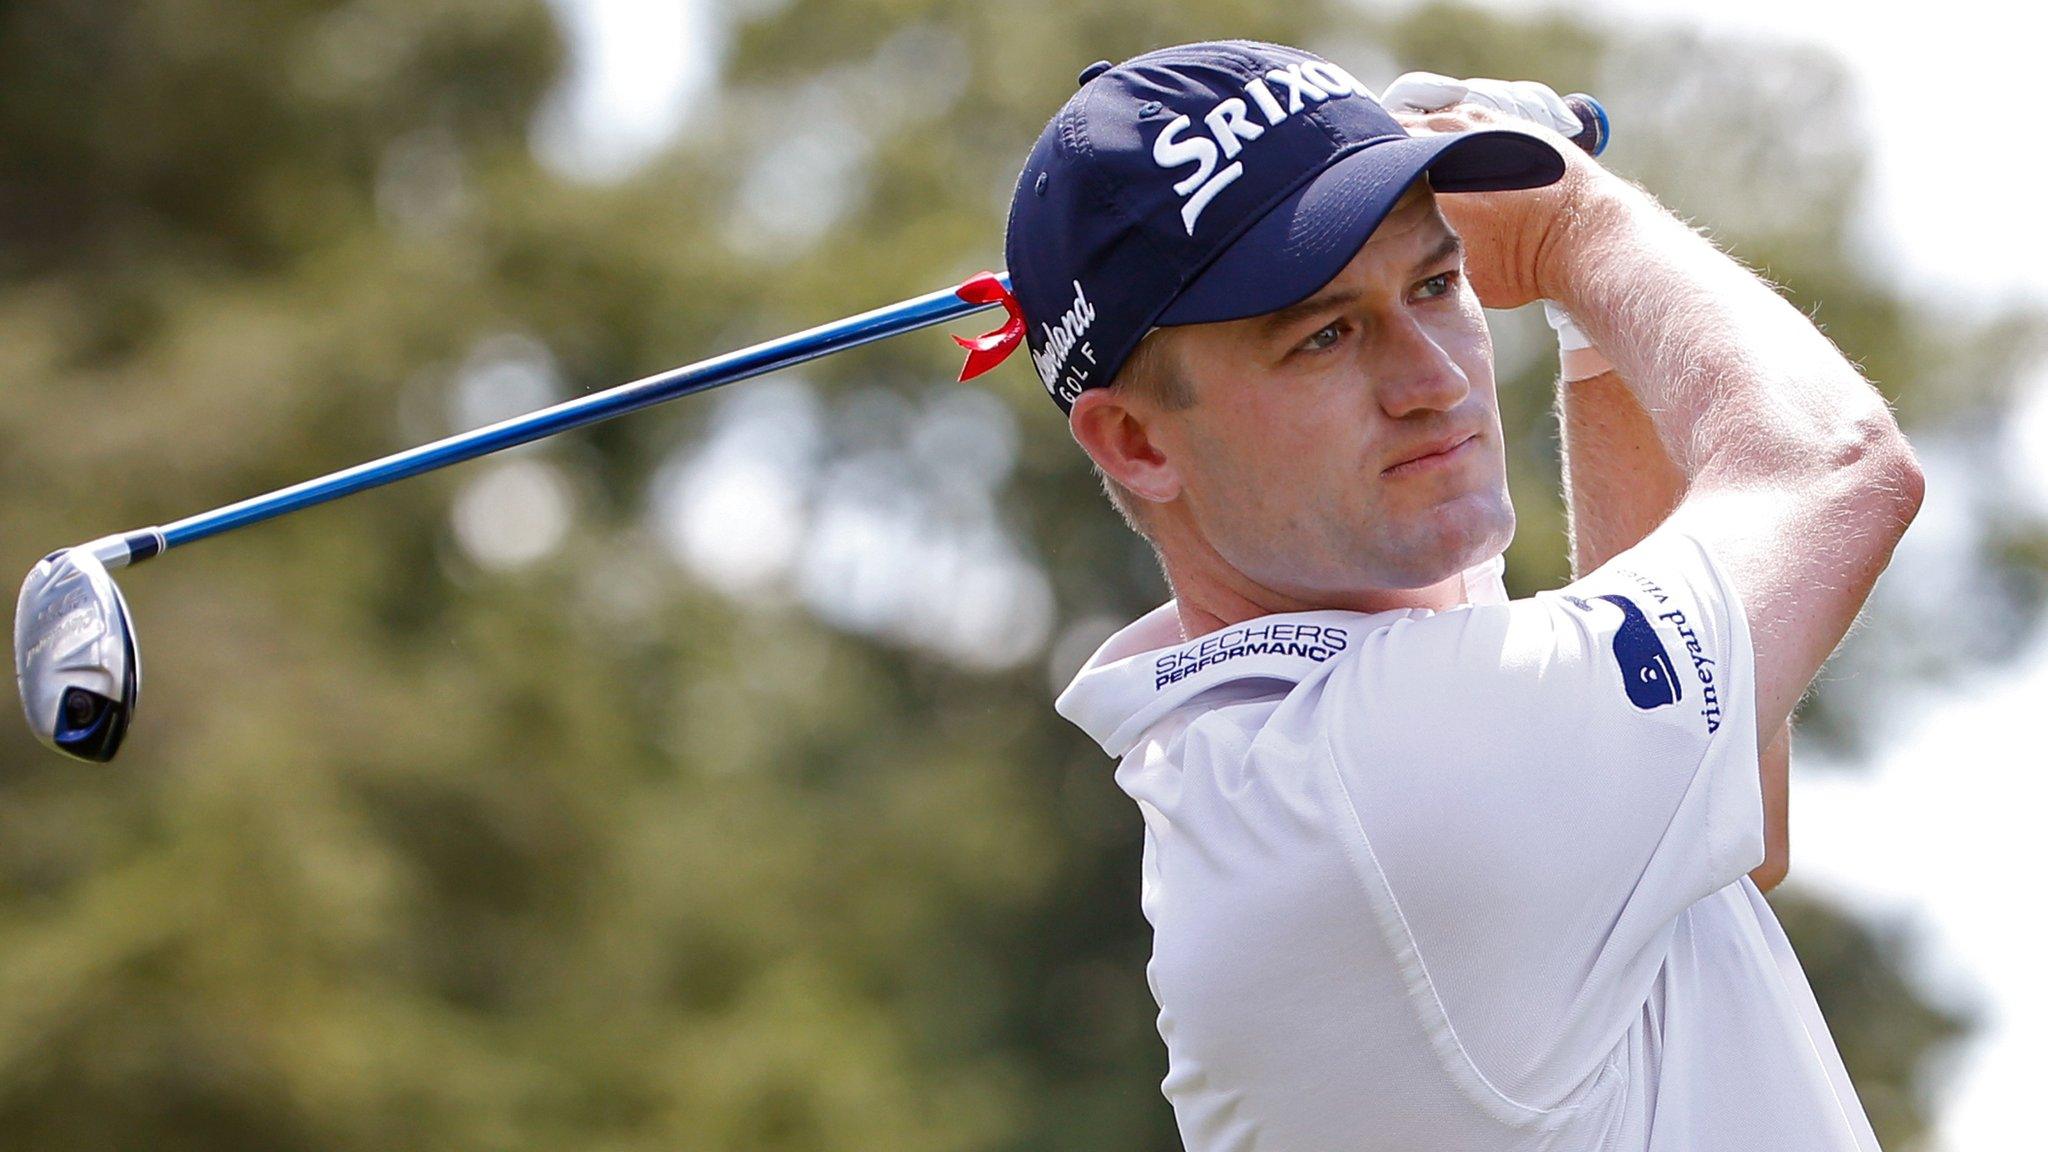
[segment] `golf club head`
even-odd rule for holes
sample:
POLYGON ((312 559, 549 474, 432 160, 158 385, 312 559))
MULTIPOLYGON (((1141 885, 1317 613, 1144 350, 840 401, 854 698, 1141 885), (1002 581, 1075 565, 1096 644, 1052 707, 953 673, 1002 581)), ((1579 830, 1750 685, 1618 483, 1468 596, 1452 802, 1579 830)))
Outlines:
POLYGON ((140 679, 139 660, 126 602, 103 562, 84 546, 52 553, 33 568, 22 586, 15 619, 15 666, 19 691, 30 728, 41 741, 58 751, 86 761, 107 762, 116 754, 135 711, 140 679))

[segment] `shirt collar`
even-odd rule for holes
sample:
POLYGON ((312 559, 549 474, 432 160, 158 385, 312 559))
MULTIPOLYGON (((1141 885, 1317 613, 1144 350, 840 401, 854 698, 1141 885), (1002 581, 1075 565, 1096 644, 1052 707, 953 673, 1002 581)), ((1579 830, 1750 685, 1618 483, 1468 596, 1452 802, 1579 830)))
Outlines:
MULTIPOLYGON (((1367 633, 1405 618, 1435 614, 1428 609, 1401 609, 1372 613, 1331 610, 1276 614, 1234 624, 1194 639, 1182 640, 1176 601, 1169 600, 1108 638, 1055 701, 1056 711, 1088 733, 1112 757, 1122 757, 1160 720, 1198 696, 1224 686, 1258 679, 1297 684, 1360 642, 1367 633)), ((1502 604, 1508 601, 1500 576, 1505 563, 1498 556, 1464 572, 1468 604, 1502 604)))

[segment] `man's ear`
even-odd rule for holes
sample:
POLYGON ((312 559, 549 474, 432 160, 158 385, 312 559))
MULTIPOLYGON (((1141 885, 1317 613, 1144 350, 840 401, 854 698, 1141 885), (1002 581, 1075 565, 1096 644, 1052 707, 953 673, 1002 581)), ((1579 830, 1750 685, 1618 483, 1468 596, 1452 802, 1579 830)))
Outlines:
POLYGON ((1150 405, 1132 401, 1105 387, 1083 391, 1073 404, 1069 418, 1070 430, 1075 440, 1107 476, 1141 498, 1157 503, 1168 503, 1180 494, 1182 480, 1177 464, 1159 442, 1160 416, 1150 405))

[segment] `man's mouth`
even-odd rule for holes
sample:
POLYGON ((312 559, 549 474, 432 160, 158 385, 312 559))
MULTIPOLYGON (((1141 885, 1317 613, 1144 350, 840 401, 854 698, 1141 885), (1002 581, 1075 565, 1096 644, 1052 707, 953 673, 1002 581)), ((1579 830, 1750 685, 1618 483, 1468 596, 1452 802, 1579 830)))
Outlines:
POLYGON ((1434 445, 1425 447, 1421 452, 1383 470, 1383 476, 1394 477, 1416 474, 1451 465, 1464 457, 1476 446, 1477 434, 1468 434, 1461 437, 1449 438, 1434 445))

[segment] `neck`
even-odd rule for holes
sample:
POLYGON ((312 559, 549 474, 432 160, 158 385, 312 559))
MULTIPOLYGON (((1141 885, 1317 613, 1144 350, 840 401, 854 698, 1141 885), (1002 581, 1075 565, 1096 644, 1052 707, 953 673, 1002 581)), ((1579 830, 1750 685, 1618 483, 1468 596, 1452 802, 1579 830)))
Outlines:
POLYGON ((1264 585, 1229 566, 1206 545, 1195 556, 1175 555, 1179 550, 1161 550, 1162 564, 1173 592, 1184 639, 1197 637, 1241 622, 1272 614, 1325 610, 1339 610, 1368 613, 1414 608, 1442 611, 1467 603, 1462 569, 1433 584, 1416 588, 1358 588, 1329 592, 1293 593, 1264 585))

